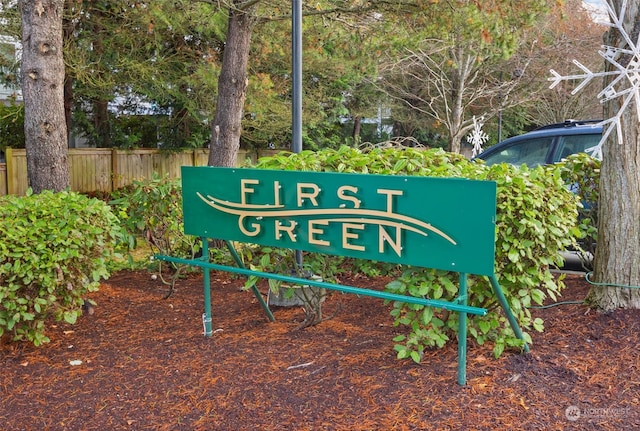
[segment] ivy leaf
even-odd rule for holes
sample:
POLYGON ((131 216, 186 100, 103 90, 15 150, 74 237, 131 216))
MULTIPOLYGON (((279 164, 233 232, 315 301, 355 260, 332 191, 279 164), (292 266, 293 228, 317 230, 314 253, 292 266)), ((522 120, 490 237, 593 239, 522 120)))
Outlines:
POLYGON ((491 328, 491 326, 489 322, 485 320, 479 320, 477 324, 478 328, 480 329, 483 334, 487 334, 491 328))
POLYGON ((541 332, 545 331, 544 330, 544 321, 540 318, 536 318, 533 322, 533 327, 536 331, 541 332))

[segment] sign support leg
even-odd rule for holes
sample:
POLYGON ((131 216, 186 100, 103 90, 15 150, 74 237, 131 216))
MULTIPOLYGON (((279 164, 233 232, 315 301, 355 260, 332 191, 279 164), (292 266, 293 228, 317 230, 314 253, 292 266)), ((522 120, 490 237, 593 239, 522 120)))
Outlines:
MULTIPOLYGON (((262 295, 254 284, 251 289, 269 320, 269 321, 274 322, 275 318, 272 313, 262 295)), ((224 240, 237 265, 241 268, 246 269, 242 261, 237 252, 229 240, 224 240)))
MULTIPOLYGON (((458 385, 466 385, 466 370, 467 348, 467 313, 463 311, 459 311, 458 314, 459 318, 458 339, 458 385)), ((468 301, 467 294, 467 273, 460 273, 460 281, 459 294, 457 302, 462 305, 466 306, 468 301)))
POLYGON ((517 338, 524 341, 524 351, 529 353, 529 347, 524 339, 524 337, 515 317, 512 312, 501 287, 495 275, 491 275, 489 278, 493 289, 504 311, 512 329, 517 338))
MULTIPOLYGON (((210 337, 212 336, 212 327, 211 304, 211 296, 210 269, 206 268, 203 268, 204 300, 204 306, 205 310, 203 316, 204 335, 210 337)), ((208 242, 207 238, 202 238, 202 255, 201 259, 208 262, 209 258, 208 242)))

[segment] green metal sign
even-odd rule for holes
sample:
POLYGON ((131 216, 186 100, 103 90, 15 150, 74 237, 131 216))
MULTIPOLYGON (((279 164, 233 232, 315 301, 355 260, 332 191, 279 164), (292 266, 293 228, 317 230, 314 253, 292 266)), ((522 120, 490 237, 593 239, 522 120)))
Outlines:
POLYGON ((185 233, 205 237, 237 241, 380 261, 384 261, 489 276, 494 274, 496 195, 496 183, 489 181, 478 181, 466 179, 263 170, 258 169, 202 167, 182 167, 185 233))

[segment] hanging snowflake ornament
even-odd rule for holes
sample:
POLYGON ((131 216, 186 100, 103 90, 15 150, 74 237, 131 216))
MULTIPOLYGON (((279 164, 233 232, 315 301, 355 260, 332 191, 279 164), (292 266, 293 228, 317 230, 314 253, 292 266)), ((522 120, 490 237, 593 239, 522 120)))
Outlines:
POLYGON ((468 143, 473 145, 472 158, 482 152, 482 145, 487 141, 489 137, 482 129, 484 124, 478 121, 474 115, 473 118, 473 129, 470 135, 466 137, 468 143))
POLYGON ((630 105, 631 101, 635 100, 637 115, 640 122, 640 39, 634 42, 624 28, 623 22, 627 11, 628 0, 623 0, 619 17, 608 1, 604 2, 611 22, 599 22, 599 23, 618 30, 626 43, 625 49, 606 45, 602 46, 603 50, 597 52, 616 70, 605 72, 593 72, 576 60, 572 60, 585 74, 563 76, 554 70, 550 71, 553 76, 547 80, 553 81, 549 88, 552 89, 562 81, 581 80, 583 81, 570 93, 574 95, 595 78, 609 76, 614 77, 611 81, 597 96, 601 103, 620 97, 622 101, 620 108, 614 116, 599 123, 603 128, 603 135, 598 145, 584 150, 597 159, 602 159, 602 146, 613 130, 617 129, 618 142, 622 145, 621 117, 630 105), (621 56, 630 56, 631 60, 626 66, 621 64, 618 60, 621 56))

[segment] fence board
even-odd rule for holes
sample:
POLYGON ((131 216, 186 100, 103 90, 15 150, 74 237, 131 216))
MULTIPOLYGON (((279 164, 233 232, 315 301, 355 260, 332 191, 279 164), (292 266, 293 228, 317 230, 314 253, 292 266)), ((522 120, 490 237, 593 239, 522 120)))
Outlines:
POLYGON ((209 150, 207 149, 195 149, 193 152, 193 166, 207 166, 208 164, 209 150))
POLYGON ((190 150, 177 153, 172 153, 162 152, 152 149, 139 149, 128 151, 113 151, 112 155, 113 159, 112 167, 113 171, 113 187, 116 189, 123 187, 135 181, 152 178, 154 173, 163 176, 167 175, 172 178, 180 178, 180 167, 184 165, 189 166, 193 166, 193 152, 190 150))
MULTIPOLYGON (((206 166, 208 162, 208 149, 185 150, 180 152, 170 153, 153 149, 124 150, 95 148, 85 149, 68 149, 71 190, 84 193, 99 192, 109 192, 128 185, 137 180, 151 179, 155 173, 161 176, 167 175, 172 178, 181 178, 181 166, 206 166)), ((6 150, 6 164, 0 164, 0 195, 9 194, 24 195, 28 187, 28 181, 26 157, 26 149, 7 149, 6 150)), ((254 162, 261 156, 274 154, 274 151, 265 151, 259 154, 255 151, 239 150, 237 158, 238 165, 243 165, 247 158, 254 162)))
POLYGON ((0 196, 8 194, 7 193, 7 188, 6 163, 0 163, 0 196))
POLYGON ((13 149, 7 148, 5 152, 7 168, 6 174, 7 190, 7 194, 24 195, 28 187, 27 162, 25 149, 13 149))
POLYGON ((90 192, 108 192, 112 191, 111 171, 111 149, 69 149, 68 153, 70 168, 70 186, 72 190, 85 193, 90 192))

